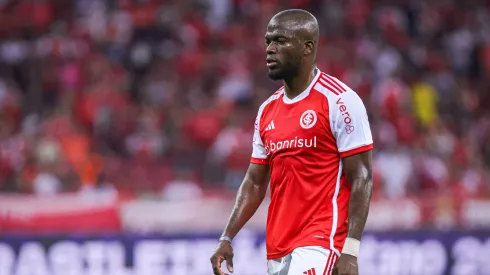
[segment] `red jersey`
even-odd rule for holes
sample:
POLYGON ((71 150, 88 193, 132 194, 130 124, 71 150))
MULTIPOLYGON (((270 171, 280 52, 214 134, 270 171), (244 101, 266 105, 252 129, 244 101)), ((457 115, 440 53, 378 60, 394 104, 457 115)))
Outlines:
POLYGON ((256 120, 251 162, 257 164, 270 164, 271 177, 270 181, 271 201, 268 212, 266 235, 267 259, 273 259, 283 257, 299 246, 321 246, 330 249, 339 255, 346 237, 348 228, 348 209, 350 193, 350 186, 343 172, 341 158, 367 151, 374 147, 365 106, 359 96, 351 89, 337 79, 317 70, 317 74, 307 89, 293 99, 288 99, 282 87, 260 106, 256 120))

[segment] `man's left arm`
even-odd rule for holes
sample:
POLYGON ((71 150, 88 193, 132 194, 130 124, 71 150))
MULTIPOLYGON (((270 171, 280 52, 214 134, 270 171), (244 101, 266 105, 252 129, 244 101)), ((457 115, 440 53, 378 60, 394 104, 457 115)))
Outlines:
POLYGON ((338 150, 342 160, 343 172, 350 184, 351 190, 348 213, 348 231, 347 238, 344 244, 341 255, 333 269, 333 275, 358 275, 357 258, 359 252, 360 242, 368 214, 372 191, 372 157, 373 141, 366 109, 360 97, 354 91, 348 91, 329 101, 331 124, 331 129, 335 136, 338 150))
POLYGON ((359 252, 360 242, 364 229, 368 215, 373 186, 372 179, 372 156, 371 151, 368 151, 347 157, 342 159, 344 172, 351 186, 351 191, 349 203, 348 220, 348 231, 347 238, 344 245, 341 256, 334 267, 333 275, 358 275, 358 268, 357 257, 359 252))
POLYGON ((370 150, 362 153, 347 157, 342 160, 345 174, 351 186, 351 193, 349 202, 348 225, 349 226, 347 238, 352 238, 356 240, 360 240, 363 232, 368 215, 373 186, 372 179, 372 155, 370 150))

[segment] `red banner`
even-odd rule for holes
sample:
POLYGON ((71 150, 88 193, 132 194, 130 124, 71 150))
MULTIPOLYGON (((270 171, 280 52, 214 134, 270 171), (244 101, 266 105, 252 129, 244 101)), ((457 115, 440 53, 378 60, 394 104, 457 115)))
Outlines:
MULTIPOLYGON (((177 201, 135 199, 123 200, 116 194, 112 193, 92 194, 63 194, 50 197, 40 197, 25 195, 0 195, 0 233, 98 233, 126 231, 139 232, 186 232, 190 233, 201 232, 215 232, 220 231, 228 218, 228 214, 223 214, 223 209, 230 212, 234 202, 234 198, 207 198, 177 201)), ((490 228, 490 217, 487 213, 490 206, 490 201, 467 199, 459 202, 460 207, 456 207, 453 201, 446 202, 440 198, 417 199, 375 200, 371 203, 370 214, 365 228, 372 231, 395 230, 414 230, 422 227, 471 228, 490 228)), ((268 200, 266 200, 247 224, 247 229, 264 230, 267 213, 268 200)))
POLYGON ((69 233, 74 233, 78 232, 89 233, 114 232, 121 229, 119 214, 119 199, 113 194, 90 194, 89 196, 81 194, 65 194, 52 197, 40 197, 20 195, 0 195, 0 232, 5 233, 21 233, 25 232, 46 233, 55 232, 60 233, 64 232, 69 233))

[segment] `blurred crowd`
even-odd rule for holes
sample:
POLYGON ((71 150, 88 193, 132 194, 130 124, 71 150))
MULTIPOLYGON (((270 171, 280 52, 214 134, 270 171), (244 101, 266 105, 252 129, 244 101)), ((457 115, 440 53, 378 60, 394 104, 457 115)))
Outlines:
POLYGON ((304 8, 315 14, 321 26, 321 38, 317 63, 320 69, 342 80, 360 95, 367 107, 375 143, 374 166, 375 198, 400 198, 423 195, 447 194, 454 196, 490 197, 490 46, 490 1, 478 0, 409 1, 337 0, 0 0, 0 191, 45 194, 80 190, 105 189, 168 197, 199 195, 222 190, 233 191, 237 189, 249 164, 254 119, 259 105, 282 84, 268 79, 265 58, 264 34, 267 23, 273 14, 285 8, 304 8))

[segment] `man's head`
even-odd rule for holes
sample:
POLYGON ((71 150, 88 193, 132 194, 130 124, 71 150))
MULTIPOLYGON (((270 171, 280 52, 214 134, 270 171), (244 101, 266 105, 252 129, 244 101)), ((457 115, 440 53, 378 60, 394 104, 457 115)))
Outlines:
POLYGON ((311 66, 315 61, 317 47, 317 43, 319 38, 319 27, 316 18, 310 13, 306 11, 297 9, 283 11, 277 14, 270 20, 265 37, 267 58, 267 65, 269 69, 269 78, 276 80, 289 78, 297 74, 302 66, 311 66))

